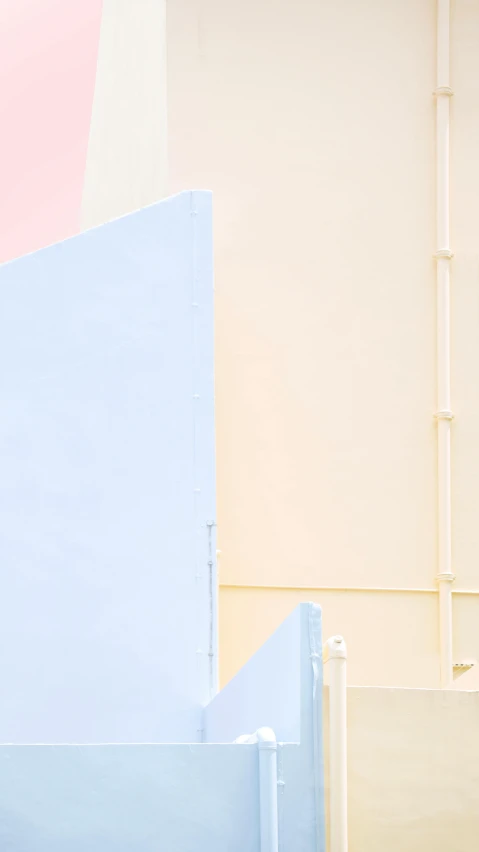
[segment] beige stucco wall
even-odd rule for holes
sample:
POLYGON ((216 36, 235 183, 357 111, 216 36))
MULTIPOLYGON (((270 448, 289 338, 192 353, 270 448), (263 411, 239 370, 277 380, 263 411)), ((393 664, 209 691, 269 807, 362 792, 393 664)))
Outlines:
MULTIPOLYGON (((213 189, 215 202, 218 507, 221 593, 221 675, 224 683, 299 601, 313 598, 322 602, 326 633, 344 632, 350 649, 350 673, 353 683, 433 687, 439 684, 437 600, 435 586, 437 552, 435 390, 435 117, 435 0, 337 0, 333 4, 300 0, 174 0, 166 3, 151 0, 105 0, 83 206, 83 226, 98 224, 170 193, 193 187, 213 189), (354 592, 369 587, 424 590, 420 592, 354 592), (379 631, 382 650, 369 653, 379 631)), ((476 229, 479 188, 479 5, 471 0, 453 0, 451 36, 452 127, 451 138, 452 320, 453 481, 454 655, 457 661, 479 658, 479 595, 462 595, 460 591, 479 591, 479 440, 479 257, 476 229)), ((461 688, 479 688, 478 665, 454 683, 461 688)))
POLYGON ((451 241, 455 255, 452 266, 452 320, 451 335, 452 355, 451 374, 453 402, 455 412, 452 477, 453 495, 453 555, 458 587, 479 589, 479 316, 479 68, 479 4, 473 0, 454 0, 452 7, 452 35, 451 77, 454 94, 451 103, 452 128, 451 143, 451 241))
MULTIPOLYGON (((479 693, 396 689, 348 688, 348 762, 349 852, 426 852, 470 852, 477 847, 479 832, 479 739, 476 734, 479 712, 479 693)), ((328 792, 328 690, 325 688, 325 763, 326 787, 328 792)))
MULTIPOLYGON (((338 0, 334 3, 281 0, 178 0, 168 6, 169 191, 195 186, 212 188, 215 200, 217 373, 218 520, 221 555, 221 647, 223 683, 298 601, 313 597, 322 601, 327 631, 345 633, 351 653, 351 676, 355 683, 434 687, 439 684, 438 632, 435 578, 437 571, 435 313, 435 44, 435 0, 338 0), (327 591, 323 588, 377 587, 430 590, 416 594, 327 591), (378 630, 382 636, 381 652, 369 652, 378 630), (240 587, 283 586, 283 591, 240 587)), ((479 171, 475 163, 479 122, 479 5, 466 0, 455 0, 452 31, 452 82, 455 92, 452 125, 453 341, 452 396, 457 416, 453 436, 454 555, 458 589, 479 590, 477 548, 479 391, 476 377, 479 342, 478 251, 474 228, 479 171)), ((479 596, 455 596, 455 660, 479 658, 479 596)), ((477 667, 455 683, 462 687, 479 686, 477 667)))
MULTIPOLYGON (((322 606, 324 638, 340 632, 347 637, 349 682, 356 685, 390 686, 397 683, 419 688, 435 688, 439 683, 439 663, 437 647, 438 613, 436 594, 391 593, 319 592, 312 590, 275 590, 222 588, 220 611, 220 646, 221 680, 225 684, 268 637, 297 604, 313 599, 322 606)), ((476 596, 455 595, 453 603, 454 629, 454 646, 458 659, 470 660, 470 647, 477 643, 478 623, 478 602, 476 596)), ((477 666, 453 682, 456 689, 477 689, 477 666)))

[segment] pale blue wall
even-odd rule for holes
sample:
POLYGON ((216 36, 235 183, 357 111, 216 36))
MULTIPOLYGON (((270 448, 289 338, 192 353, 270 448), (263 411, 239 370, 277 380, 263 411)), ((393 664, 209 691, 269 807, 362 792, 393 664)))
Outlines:
MULTIPOLYGON (((0 849, 4 852, 160 852, 260 852, 258 750, 256 745, 146 745, 52 746, 0 746, 0 849)), ((301 606, 287 623, 283 636, 288 635, 295 650, 299 684, 301 727, 301 743, 278 746, 278 797, 280 852, 324 852, 322 745, 315 756, 313 732, 322 730, 321 682, 317 682, 317 702, 313 698, 313 672, 311 652, 321 647, 320 609, 309 604, 301 606)), ((267 725, 279 720, 273 705, 267 707, 260 689, 257 693, 259 719, 267 725)), ((235 730, 244 731, 242 711, 230 704, 235 730)), ((280 668, 284 656, 275 657, 268 651, 265 657, 273 668, 280 668)), ((255 721, 252 703, 248 707, 249 721, 255 721)), ((258 671, 258 657, 254 665, 254 678, 258 671)), ((281 651, 281 630, 276 637, 281 651)))
POLYGON ((215 520, 212 238, 210 193, 186 193, 0 267, 0 656, 0 742, 84 742, 195 741, 201 737, 201 707, 209 698, 209 559, 215 559, 214 526, 210 542, 207 522, 215 520))
MULTIPOLYGON (((0 849, 4 852, 167 852, 260 852, 258 768, 258 749, 251 745, 195 745, 59 746, 0 746, 0 849)), ((280 747, 278 758, 281 785, 279 789, 280 852, 324 852, 324 844, 316 846, 312 782, 305 754, 295 744, 280 747)))
POLYGON ((111 746, 0 746, 0 849, 4 852, 204 852, 259 852, 257 748, 253 746, 242 748, 234 746, 115 745, 111 746))
POLYGON ((280 835, 284 850, 321 852, 325 849, 324 826, 324 776, 322 730, 323 725, 322 704, 322 628, 320 607, 312 603, 304 603, 297 607, 279 628, 205 710, 205 729, 208 742, 232 740, 243 734, 253 733, 260 727, 267 726, 274 730, 277 740, 286 742, 278 750, 280 835), (288 744, 296 740, 298 745, 288 744))
POLYGON ((278 799, 280 852, 324 852, 320 609, 304 603, 205 712, 216 669, 209 667, 210 604, 209 566, 215 590, 215 517, 211 199, 208 193, 187 193, 0 268, 0 577, 0 741, 17 744, 0 746, 0 852, 260 852, 258 749, 255 745, 196 744, 205 725, 209 740, 229 740, 264 725, 275 728, 279 739, 298 741, 278 746, 278 799))
MULTIPOLYGON (((228 684, 222 690, 205 709, 205 733, 207 742, 233 742, 239 735, 251 733, 264 726, 273 728, 279 741, 299 743, 301 738, 301 626, 302 610, 298 606, 268 640, 228 684)), ((310 699, 306 694, 305 701, 310 699)))

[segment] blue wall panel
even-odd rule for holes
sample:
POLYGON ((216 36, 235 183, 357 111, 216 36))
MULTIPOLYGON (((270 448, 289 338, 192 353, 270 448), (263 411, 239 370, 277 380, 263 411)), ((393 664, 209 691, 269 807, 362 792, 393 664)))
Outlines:
POLYGON ((214 688, 215 662, 210 663, 209 561, 215 558, 215 515, 212 246, 210 193, 186 193, 0 267, 0 647, 0 742, 84 742, 197 741, 201 735, 201 708, 214 688))
POLYGON ((255 746, 115 745, 108 746, 0 746, 0 847, 3 852, 164 852, 259 852, 259 826, 258 755, 255 746))
MULTIPOLYGON (((4 852, 154 852, 161 850, 188 852, 260 852, 259 801, 259 753, 256 745, 232 744, 114 745, 0 745, 0 849, 4 852)), ((267 670, 279 671, 284 657, 284 635, 292 641, 296 662, 289 661, 286 668, 293 677, 282 682, 298 692, 301 743, 277 745, 279 848, 282 852, 324 852, 324 790, 321 735, 315 747, 315 735, 322 732, 321 669, 315 682, 312 654, 321 648, 321 621, 319 608, 305 603, 285 622, 283 635, 275 634, 278 656, 271 655, 271 645, 263 658, 267 670)), ((254 702, 256 697, 258 718, 263 724, 281 724, 282 714, 276 715, 275 703, 265 702, 266 685, 253 692, 249 701, 238 706, 225 695, 224 713, 231 712, 235 729, 245 732, 245 723, 256 724, 254 702)), ((257 677, 262 652, 252 666, 252 679, 257 677)), ((247 664, 243 673, 244 686, 248 689, 247 664)))

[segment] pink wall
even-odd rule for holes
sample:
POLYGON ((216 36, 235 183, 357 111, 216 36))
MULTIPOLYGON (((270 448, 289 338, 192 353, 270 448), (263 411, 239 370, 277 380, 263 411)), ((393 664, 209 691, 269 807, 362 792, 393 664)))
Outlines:
POLYGON ((37 249, 78 232, 81 200, 93 97, 102 6, 102 0, 0 0, 0 262, 37 249))

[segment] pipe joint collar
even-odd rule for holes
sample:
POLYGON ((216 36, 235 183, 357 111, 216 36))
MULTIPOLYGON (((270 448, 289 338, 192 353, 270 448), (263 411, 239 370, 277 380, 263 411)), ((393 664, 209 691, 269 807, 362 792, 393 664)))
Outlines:
POLYGON ((449 583, 453 583, 456 579, 455 575, 451 572, 443 572, 438 574, 436 578, 438 583, 446 582, 449 583))
POLYGON ((438 420, 442 420, 451 421, 454 419, 454 415, 452 411, 447 409, 443 409, 436 412, 435 417, 438 420))
POLYGON ((257 738, 258 746, 259 750, 277 750, 277 742, 275 734, 272 729, 265 727, 259 729, 256 734, 257 738))
POLYGON ((260 750, 277 750, 277 742, 275 732, 270 728, 266 727, 262 727, 253 734, 239 736, 234 742, 234 744, 257 744, 260 750))

